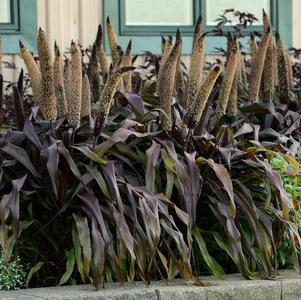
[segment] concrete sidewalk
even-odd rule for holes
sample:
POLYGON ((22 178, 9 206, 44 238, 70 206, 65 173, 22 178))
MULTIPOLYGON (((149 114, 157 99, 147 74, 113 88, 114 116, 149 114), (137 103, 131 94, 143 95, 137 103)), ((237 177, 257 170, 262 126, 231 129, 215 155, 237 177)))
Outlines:
POLYGON ((168 282, 168 286, 165 282, 154 282, 147 288, 144 283, 139 282, 134 285, 128 283, 121 287, 119 284, 113 284, 107 285, 105 289, 97 292, 92 285, 85 285, 58 287, 31 289, 25 289, 17 291, 0 291, 0 300, 7 300, 19 299, 26 300, 48 299, 67 300, 75 299, 82 300, 167 300, 229 300, 248 300, 246 299, 267 300, 297 300, 301 299, 301 277, 294 271, 281 271, 276 280, 246 280, 237 274, 229 275, 225 276, 225 280, 218 280, 213 277, 202 277, 201 279, 206 286, 200 287, 186 284, 181 280, 175 280, 168 282))

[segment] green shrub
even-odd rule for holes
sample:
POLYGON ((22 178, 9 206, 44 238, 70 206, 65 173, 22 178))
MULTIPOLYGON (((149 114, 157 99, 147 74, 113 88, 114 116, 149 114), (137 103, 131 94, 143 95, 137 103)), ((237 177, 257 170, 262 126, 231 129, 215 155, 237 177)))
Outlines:
POLYGON ((13 290, 18 289, 24 286, 25 280, 25 273, 22 265, 19 258, 13 259, 12 259, 7 262, 1 256, 0 261, 0 289, 5 290, 13 290))

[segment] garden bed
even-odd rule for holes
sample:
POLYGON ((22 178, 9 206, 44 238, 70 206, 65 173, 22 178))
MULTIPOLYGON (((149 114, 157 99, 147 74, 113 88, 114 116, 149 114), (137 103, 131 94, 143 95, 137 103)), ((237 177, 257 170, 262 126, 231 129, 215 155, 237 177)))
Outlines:
POLYGON ((158 300, 177 299, 186 300, 195 299, 202 300, 237 299, 241 300, 246 299, 250 300, 253 299, 259 300, 264 299, 274 300, 272 299, 291 300, 301 298, 301 277, 296 276, 295 271, 286 270, 288 271, 280 271, 277 280, 263 280, 259 279, 246 281, 238 274, 225 275, 225 280, 218 280, 213 277, 203 277, 201 281, 205 283, 205 287, 200 287, 193 285, 187 285, 183 280, 173 280, 166 283, 162 281, 153 282, 149 287, 140 282, 133 285, 128 283, 123 286, 116 284, 106 285, 105 289, 98 291, 91 285, 84 285, 30 289, 25 289, 17 291, 0 291, 0 299, 4 300, 23 299, 21 300, 40 299, 62 299, 108 300, 114 299, 123 300, 131 299, 140 300, 158 300))

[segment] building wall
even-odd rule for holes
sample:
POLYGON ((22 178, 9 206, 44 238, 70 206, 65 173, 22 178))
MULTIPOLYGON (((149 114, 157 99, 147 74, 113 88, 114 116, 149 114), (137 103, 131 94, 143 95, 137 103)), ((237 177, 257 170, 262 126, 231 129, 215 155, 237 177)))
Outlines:
POLYGON ((301 48, 301 20, 300 16, 301 8, 301 1, 299 0, 293 0, 293 10, 292 14, 293 30, 293 46, 297 48, 301 48))
MULTIPOLYGON (((103 7, 103 0, 38 0, 38 25, 42 27, 46 32, 48 36, 50 44, 53 45, 55 38, 62 50, 69 46, 71 39, 78 40, 85 46, 90 45, 93 41, 95 37, 98 24, 102 23, 103 19, 102 9, 103 7)), ((293 12, 292 16, 293 28, 293 46, 301 49, 301 20, 300 16, 301 6, 301 0, 292 0, 293 4, 293 12)), ((19 68, 23 66, 22 60, 17 56, 4 56, 4 60, 9 61, 16 64, 19 68)), ((16 80, 17 73, 10 70, 4 69, 4 75, 7 80, 16 80)))
MULTIPOLYGON (((42 29, 46 31, 50 45, 54 45, 55 39, 61 49, 66 49, 70 44, 71 39, 82 42, 80 43, 85 46, 91 45, 96 35, 98 25, 102 23, 102 9, 103 5, 102 0, 37 0, 38 6, 38 24, 42 29)), ((3 60, 13 63, 20 68, 24 66, 22 59, 16 55, 14 56, 4 56, 3 60)), ((3 72, 4 74, 4 78, 9 81, 14 81, 17 79, 18 73, 4 68, 3 72)))

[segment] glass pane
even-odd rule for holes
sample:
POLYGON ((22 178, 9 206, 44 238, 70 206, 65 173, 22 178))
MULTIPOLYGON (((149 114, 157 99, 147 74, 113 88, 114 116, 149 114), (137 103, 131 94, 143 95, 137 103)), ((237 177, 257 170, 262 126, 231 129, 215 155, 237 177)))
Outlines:
POLYGON ((166 26, 193 25, 193 0, 127 0, 122 0, 125 1, 125 23, 130 26, 133 25, 143 26, 144 25, 149 26, 153 25, 158 26, 166 26))
POLYGON ((10 0, 0 0, 0 23, 10 23, 11 21, 11 5, 10 0))
MULTIPOLYGON (((215 21, 219 15, 223 13, 223 10, 228 9, 234 8, 236 11, 247 12, 254 14, 258 18, 258 22, 252 24, 255 25, 262 25, 262 9, 266 9, 265 10, 269 16, 270 14, 270 0, 226 0, 228 1, 222 0, 207 0, 206 7, 207 25, 214 25, 218 24, 215 21)), ((237 18, 233 17, 230 12, 226 17, 232 21, 231 25, 235 25, 237 18)))

